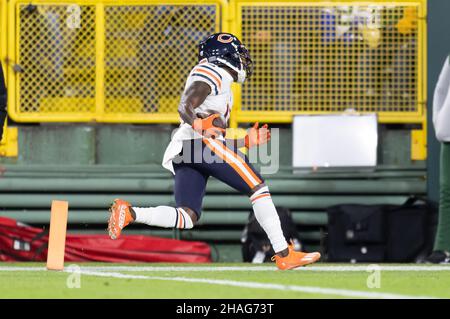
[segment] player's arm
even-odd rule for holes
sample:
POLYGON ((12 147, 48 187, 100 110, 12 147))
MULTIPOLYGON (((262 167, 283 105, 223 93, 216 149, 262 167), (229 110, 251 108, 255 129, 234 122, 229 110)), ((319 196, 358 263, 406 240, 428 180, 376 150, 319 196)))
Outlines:
POLYGON ((211 93, 211 89, 209 85, 203 82, 195 81, 186 91, 183 95, 180 103, 178 107, 178 111, 180 115, 184 122, 192 126, 197 117, 194 110, 202 104, 210 93, 211 93))
POLYGON ((213 114, 203 119, 197 117, 194 110, 202 104, 211 92, 211 89, 209 85, 200 81, 194 81, 182 96, 181 101, 178 107, 178 111, 184 122, 192 126, 195 131, 207 138, 211 137, 214 138, 220 135, 225 135, 225 129, 216 127, 213 123, 216 118, 220 116, 219 114, 213 114))

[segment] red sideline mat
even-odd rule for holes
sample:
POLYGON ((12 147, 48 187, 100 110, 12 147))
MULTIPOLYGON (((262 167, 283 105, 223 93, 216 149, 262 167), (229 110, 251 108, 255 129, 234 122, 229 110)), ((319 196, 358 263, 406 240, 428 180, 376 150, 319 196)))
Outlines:
MULTIPOLYGON (((185 241, 140 235, 125 235, 116 240, 111 240, 108 235, 80 235, 68 234, 66 240, 65 261, 70 262, 96 261, 101 262, 150 262, 193 263, 206 263, 211 262, 211 248, 204 242, 185 241)), ((0 216, 0 261, 45 261, 47 257, 48 231, 22 224, 13 219, 0 216)))

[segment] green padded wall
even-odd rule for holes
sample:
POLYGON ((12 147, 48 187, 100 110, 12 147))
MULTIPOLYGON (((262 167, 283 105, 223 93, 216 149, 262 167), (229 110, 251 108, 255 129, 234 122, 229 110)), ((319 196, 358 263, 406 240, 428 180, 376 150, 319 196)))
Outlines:
POLYGON ((96 164, 126 165, 143 164, 160 164, 163 157, 163 152, 170 140, 172 127, 167 125, 137 126, 125 125, 107 125, 96 127, 96 164))
POLYGON ((18 138, 19 149, 18 164, 45 164, 50 165, 54 164, 67 165, 90 165, 95 164, 95 128, 91 126, 81 125, 42 125, 38 126, 20 126, 18 138))

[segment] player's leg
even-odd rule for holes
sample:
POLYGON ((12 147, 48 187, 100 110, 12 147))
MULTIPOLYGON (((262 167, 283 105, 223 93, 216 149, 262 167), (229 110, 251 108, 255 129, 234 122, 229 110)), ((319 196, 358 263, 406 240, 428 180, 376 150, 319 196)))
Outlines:
POLYGON ((441 251, 442 261, 449 260, 450 258, 450 184, 450 143, 444 142, 441 147, 440 170, 441 170, 440 177, 440 196, 439 219, 434 248, 434 251, 441 251))
POLYGON ((300 252, 295 252, 292 247, 288 245, 282 231, 280 220, 274 204, 268 187, 265 183, 263 178, 249 161, 247 157, 237 150, 231 149, 221 142, 208 139, 204 141, 205 145, 211 152, 220 159, 215 163, 204 165, 207 174, 213 176, 242 193, 248 195, 252 204, 254 213, 257 220, 267 235, 276 254, 275 259, 277 266, 281 269, 290 269, 315 262, 320 258, 320 253, 314 253, 308 254, 300 252))
POLYGON ((209 139, 204 139, 205 148, 204 155, 209 164, 203 165, 208 174, 220 180, 235 189, 251 198, 256 219, 267 234, 273 248, 276 253, 287 253, 288 245, 284 237, 281 226, 280 220, 275 207, 271 199, 268 187, 264 185, 264 180, 249 162, 246 156, 240 152, 232 149, 228 147, 222 142, 209 139), (211 159, 207 158, 211 155, 211 159))
POLYGON ((136 222, 158 227, 171 228, 188 229, 192 228, 199 219, 201 214, 201 208, 208 177, 192 167, 185 164, 174 164, 175 175, 174 178, 174 194, 176 207, 160 206, 152 208, 148 208, 132 207, 136 215, 136 222))
POLYGON ((186 164, 174 164, 175 176, 174 194, 175 194, 176 207, 165 206, 149 207, 135 207, 123 200, 116 199, 110 209, 111 215, 108 230, 111 238, 115 239, 119 237, 122 229, 132 222, 140 223, 152 226, 167 228, 191 229, 200 217, 202 201, 205 191, 208 176, 205 175, 186 164))
MULTIPOLYGON (((250 197, 256 217, 258 212, 260 217, 258 221, 265 231, 270 239, 270 233, 276 235, 280 230, 282 233, 281 224, 276 209, 271 198, 271 195, 268 188, 264 182, 252 189, 250 197), (275 213, 278 221, 274 223, 274 217, 275 213), (267 223, 264 228, 263 223, 267 223)), ((291 269, 313 263, 319 260, 321 256, 319 252, 307 253, 295 251, 292 244, 282 250, 275 250, 275 246, 273 246, 276 253, 271 259, 276 262, 277 267, 282 270, 291 269)))

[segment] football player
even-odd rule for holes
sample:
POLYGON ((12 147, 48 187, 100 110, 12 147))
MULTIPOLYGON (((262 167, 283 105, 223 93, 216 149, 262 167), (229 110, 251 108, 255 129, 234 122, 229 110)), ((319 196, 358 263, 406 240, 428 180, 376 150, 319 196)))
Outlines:
POLYGON ((189 74, 178 109, 181 119, 180 127, 174 135, 164 154, 163 166, 174 174, 174 191, 176 207, 161 206, 155 207, 136 207, 121 199, 116 199, 110 209, 111 214, 108 225, 109 236, 113 239, 120 237, 123 228, 133 222, 167 228, 192 229, 201 216, 201 208, 208 178, 212 176, 248 196, 258 221, 266 233, 276 254, 272 259, 279 269, 291 269, 316 262, 320 257, 319 252, 309 253, 297 252, 287 243, 283 234, 279 218, 268 188, 263 179, 239 148, 243 147, 250 148, 268 142, 271 134, 266 125, 260 127, 257 122, 243 139, 227 140, 224 134, 229 119, 233 101, 231 88, 232 82, 243 83, 253 73, 253 63, 248 51, 235 35, 227 33, 218 33, 210 36, 199 45, 199 62, 189 74))

